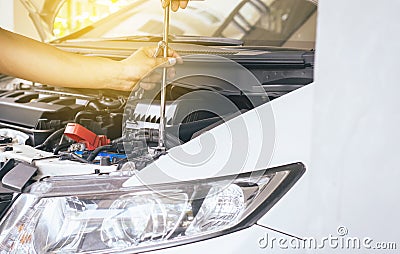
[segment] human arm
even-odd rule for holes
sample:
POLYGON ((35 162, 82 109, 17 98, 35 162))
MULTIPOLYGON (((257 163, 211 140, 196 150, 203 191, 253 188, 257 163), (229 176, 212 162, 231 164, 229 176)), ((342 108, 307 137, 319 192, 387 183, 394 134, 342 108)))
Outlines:
POLYGON ((155 68, 160 65, 167 66, 173 65, 179 55, 171 49, 168 55, 172 58, 152 57, 155 51, 155 47, 151 47, 141 48, 126 59, 118 61, 100 57, 84 56, 63 51, 52 46, 8 31, 0 28, 0 73, 9 75, 45 84, 56 86, 82 88, 88 88, 124 90, 128 91, 133 89, 139 80, 148 74, 155 68))

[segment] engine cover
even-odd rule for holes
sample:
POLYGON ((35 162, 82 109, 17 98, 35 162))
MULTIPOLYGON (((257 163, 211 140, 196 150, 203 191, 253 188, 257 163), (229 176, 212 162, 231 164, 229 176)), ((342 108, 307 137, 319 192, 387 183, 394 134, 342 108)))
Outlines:
POLYGON ((0 128, 5 128, 18 130, 29 135, 28 145, 36 146, 42 144, 46 138, 57 130, 64 128, 68 122, 77 122, 99 135, 106 135, 111 138, 116 138, 121 136, 121 129, 122 113, 123 100, 121 101, 117 98, 107 98, 97 95, 92 95, 78 94, 61 91, 31 88, 31 89, 7 91, 0 91, 0 128))
POLYGON ((34 91, 30 90, 26 91, 22 90, 16 91, 8 91, 0 93, 0 127, 16 129, 25 132, 31 136, 31 143, 34 145, 40 144, 48 136, 57 129, 61 128, 61 122, 74 119, 75 114, 84 108, 84 104, 88 102, 71 96, 54 95, 43 92, 34 91))

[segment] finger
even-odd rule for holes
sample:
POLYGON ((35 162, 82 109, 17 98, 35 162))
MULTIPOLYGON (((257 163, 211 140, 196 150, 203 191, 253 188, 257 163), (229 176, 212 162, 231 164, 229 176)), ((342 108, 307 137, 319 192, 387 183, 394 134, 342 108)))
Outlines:
POLYGON ((172 80, 173 79, 174 79, 176 75, 176 71, 174 67, 170 67, 169 69, 168 67, 167 73, 168 79, 172 80))
MULTIPOLYGON (((157 50, 157 46, 153 46, 149 47, 145 47, 141 48, 136 52, 140 51, 142 51, 149 57, 153 57, 157 50)), ((181 56, 173 49, 169 47, 168 48, 168 57, 171 57, 176 58, 178 63, 182 63, 183 62, 181 56)), ((158 55, 156 56, 158 57, 162 56, 164 51, 160 50, 158 55)))
POLYGON ((147 56, 148 60, 154 62, 149 64, 153 66, 154 67, 170 67, 174 65, 178 62, 178 63, 182 63, 182 59, 179 55, 178 53, 171 49, 168 50, 168 52, 171 57, 166 58, 162 57, 153 58, 155 57, 153 57, 155 52, 156 52, 156 47, 145 47, 140 49, 136 52, 142 52, 147 56))
POLYGON ((177 11, 178 11, 180 4, 180 2, 178 1, 172 1, 171 3, 171 7, 172 11, 176 12, 177 11))
MULTIPOLYGON (((177 61, 174 63, 170 63, 173 65, 177 63, 180 64, 184 63, 183 62, 183 60, 181 56, 174 50, 170 48, 169 47, 168 54, 168 58, 173 58, 177 61)), ((159 57, 162 57, 162 55, 160 52, 159 57)))
POLYGON ((171 0, 161 0, 162 4, 162 7, 165 8, 169 5, 171 0))
MULTIPOLYGON (((139 52, 141 51, 145 53, 147 57, 154 57, 154 55, 157 51, 158 46, 152 46, 148 47, 143 47, 136 51, 139 52)), ((169 57, 180 58, 180 56, 176 51, 169 47, 168 48, 168 55, 169 57)), ((159 50, 157 57, 161 57, 163 54, 163 50, 159 50)))
POLYGON ((156 83, 161 81, 162 77, 161 73, 156 72, 152 72, 150 75, 143 79, 142 78, 142 82, 147 83, 156 83))
POLYGON ((169 47, 168 48, 168 56, 171 57, 175 58, 176 59, 178 64, 182 64, 183 62, 183 60, 181 56, 173 49, 169 47))
MULTIPOLYGON (((161 73, 157 72, 152 72, 151 74, 141 80, 139 86, 145 90, 150 90, 154 89, 157 86, 159 86, 162 79, 162 77, 161 73)), ((167 76, 169 80, 173 80, 176 75, 176 71, 174 67, 169 67, 167 71, 167 76)))
POLYGON ((186 0, 184 1, 180 1, 180 7, 181 9, 185 9, 187 7, 188 3, 188 1, 186 0))
POLYGON ((174 66, 177 62, 176 58, 168 57, 170 58, 159 58, 155 59, 156 63, 157 68, 158 67, 161 67, 166 68, 174 66))
MULTIPOLYGON (((160 84, 162 77, 163 76, 159 73, 155 72, 143 79, 142 80, 139 85, 142 88, 145 90, 152 90, 160 84)), ((168 79, 171 80, 176 76, 176 71, 174 67, 170 67, 167 71, 168 79)))
POLYGON ((175 50, 170 47, 168 47, 168 55, 169 57, 180 58, 180 56, 175 50))
MULTIPOLYGON (((143 47, 139 49, 138 50, 137 52, 141 51, 145 53, 147 57, 154 57, 154 55, 157 51, 157 46, 152 46, 148 47, 143 47)), ((162 51, 161 49, 158 55, 159 57, 162 52, 162 51)))

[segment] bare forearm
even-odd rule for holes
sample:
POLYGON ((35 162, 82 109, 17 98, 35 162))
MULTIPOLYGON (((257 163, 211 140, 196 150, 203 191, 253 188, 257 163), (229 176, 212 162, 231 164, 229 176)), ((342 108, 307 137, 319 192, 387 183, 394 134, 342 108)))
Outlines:
POLYGON ((142 48, 138 50, 128 58, 121 61, 115 61, 105 58, 84 56, 62 51, 52 46, 0 29, 0 73, 50 85, 67 87, 96 88, 100 89, 105 88, 129 91, 144 77, 152 71, 155 67, 162 65, 165 67, 172 66, 176 61, 179 56, 175 51, 171 50, 168 51, 170 58, 154 57, 156 51, 156 47, 150 47, 142 48))
POLYGON ((97 57, 87 57, 75 54, 65 52, 49 45, 0 29, 0 43, 1 47, 0 54, 0 73, 7 74, 38 82, 57 86, 76 87, 82 87, 89 88, 93 87, 102 88, 106 87, 109 82, 113 82, 114 77, 118 76, 118 62, 103 58, 97 57), (109 68, 114 65, 117 68, 109 68))

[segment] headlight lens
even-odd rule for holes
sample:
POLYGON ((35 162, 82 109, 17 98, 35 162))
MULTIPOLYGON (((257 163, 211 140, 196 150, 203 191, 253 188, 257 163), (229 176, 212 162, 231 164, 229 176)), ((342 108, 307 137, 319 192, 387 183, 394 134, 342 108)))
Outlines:
POLYGON ((207 179, 199 181, 183 182, 147 187, 121 188, 127 178, 102 176, 82 177, 71 180, 56 178, 41 182, 32 188, 30 193, 22 194, 14 204, 2 221, 0 229, 0 253, 41 253, 45 252, 64 253, 84 252, 89 253, 138 252, 182 244, 214 237, 251 226, 277 202, 304 172, 304 166, 299 163, 271 169, 238 175, 232 182, 232 177, 207 179), (73 193, 67 191, 73 189, 73 193))

